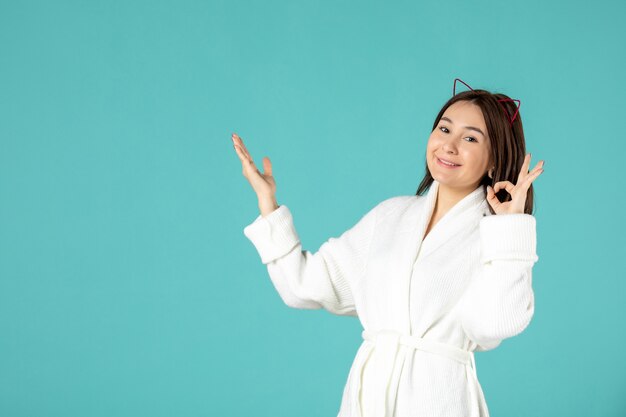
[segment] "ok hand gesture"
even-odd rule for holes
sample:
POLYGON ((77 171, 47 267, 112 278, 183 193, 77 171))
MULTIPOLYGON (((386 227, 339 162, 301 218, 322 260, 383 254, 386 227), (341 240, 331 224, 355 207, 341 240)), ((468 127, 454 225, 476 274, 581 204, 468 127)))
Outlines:
POLYGON ((513 185, 510 181, 500 181, 494 184, 494 188, 487 186, 487 201, 493 209, 496 214, 515 214, 516 212, 523 215, 527 196, 527 192, 532 183, 540 174, 544 172, 543 168, 544 162, 542 159, 532 171, 528 171, 530 164, 530 154, 527 154, 518 177, 517 184, 513 185), (503 188, 511 195, 512 200, 503 203, 497 198, 496 193, 503 188))

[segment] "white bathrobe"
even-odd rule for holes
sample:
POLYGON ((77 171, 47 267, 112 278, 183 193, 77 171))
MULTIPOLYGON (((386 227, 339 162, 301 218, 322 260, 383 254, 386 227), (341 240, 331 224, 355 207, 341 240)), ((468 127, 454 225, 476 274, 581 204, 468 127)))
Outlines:
POLYGON ((392 197, 379 203, 346 232, 325 242, 316 253, 303 250, 289 210, 284 204, 265 217, 259 216, 244 229, 244 234, 255 246, 277 291, 288 306, 300 309, 325 309, 333 314, 358 316, 363 328, 363 341, 357 352, 345 385, 338 417, 485 417, 489 415, 482 389, 477 377, 473 352, 494 349, 504 339, 517 335, 527 327, 534 313, 534 297, 531 271, 536 260, 536 223, 533 215, 523 214, 490 215, 484 187, 479 187, 456 204, 437 222, 427 236, 423 237, 434 210, 439 183, 434 181, 424 196, 409 195, 392 197))

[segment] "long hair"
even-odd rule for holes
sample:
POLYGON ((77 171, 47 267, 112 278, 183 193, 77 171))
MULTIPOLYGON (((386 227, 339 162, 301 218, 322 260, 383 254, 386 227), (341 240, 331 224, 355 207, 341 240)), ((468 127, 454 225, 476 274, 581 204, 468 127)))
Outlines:
MULTIPOLYGON (((436 128, 446 109, 456 102, 464 100, 475 104, 481 108, 486 124, 487 134, 491 144, 491 155, 494 162, 493 179, 486 174, 481 180, 479 185, 485 188, 487 194, 486 186, 501 181, 510 181, 515 185, 524 161, 526 153, 525 141, 521 113, 516 114, 512 127, 503 108, 503 104, 511 116, 517 111, 517 107, 513 101, 497 102, 498 99, 510 98, 505 94, 494 93, 479 88, 472 91, 464 91, 456 94, 446 102, 437 115, 431 133, 436 128)), ((418 187, 415 195, 423 195, 430 186, 434 180, 428 168, 429 164, 425 163, 425 175, 418 187)), ((528 189, 524 213, 533 214, 533 184, 528 189)), ((504 189, 502 189, 495 194, 501 202, 511 201, 511 195, 504 189)), ((495 214, 492 207, 488 205, 491 213, 495 214)))

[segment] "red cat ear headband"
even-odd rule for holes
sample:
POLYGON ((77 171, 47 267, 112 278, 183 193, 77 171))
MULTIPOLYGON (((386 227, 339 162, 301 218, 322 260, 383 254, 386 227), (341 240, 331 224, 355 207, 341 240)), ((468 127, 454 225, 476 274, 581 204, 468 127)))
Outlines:
MULTIPOLYGON (((506 101, 510 101, 517 102, 516 110, 513 116, 511 117, 509 113, 509 112, 504 104, 500 104, 504 109, 511 126, 512 126, 514 120, 519 112, 519 108, 521 107, 521 101, 517 99, 505 98, 502 99, 498 99, 497 101, 501 103, 506 101)), ((474 91, 469 85, 457 77, 454 81, 453 92, 453 96, 455 95, 456 87, 456 81, 460 81, 467 86, 470 90, 474 91)))

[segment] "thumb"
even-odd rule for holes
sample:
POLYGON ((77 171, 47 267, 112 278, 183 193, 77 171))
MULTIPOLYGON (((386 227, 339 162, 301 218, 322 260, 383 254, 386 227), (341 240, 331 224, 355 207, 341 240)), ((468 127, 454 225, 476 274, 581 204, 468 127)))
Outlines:
POLYGON ((263 165, 264 173, 266 175, 272 176, 272 165, 270 160, 269 157, 264 157, 262 163, 263 161, 263 165))
POLYGON ((492 186, 488 185, 487 186, 487 200, 494 209, 500 204, 500 202, 496 196, 492 186))

